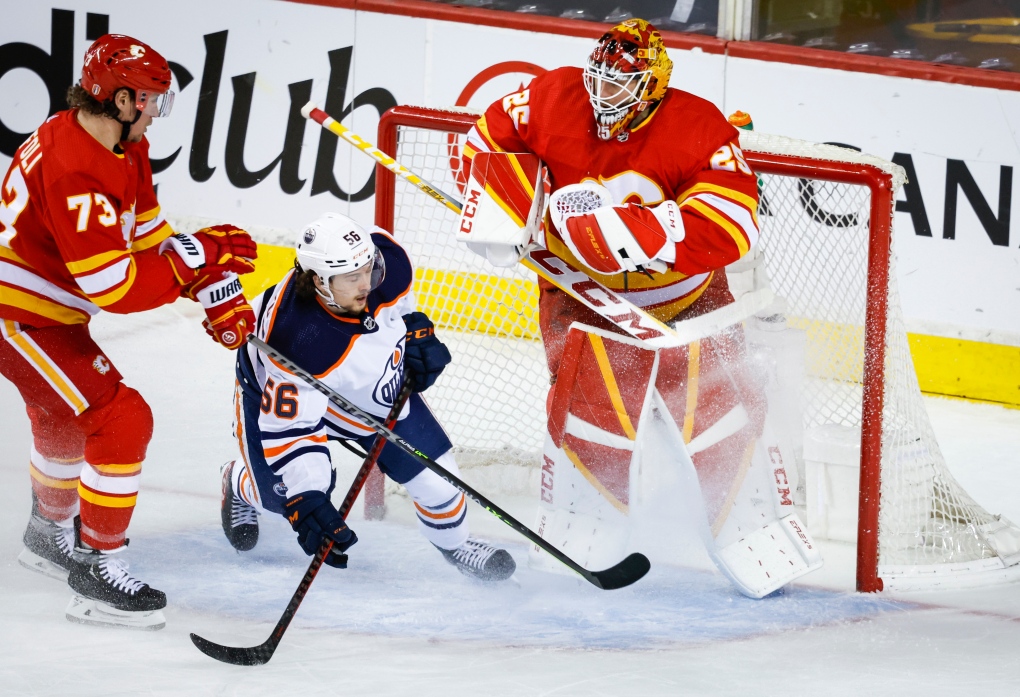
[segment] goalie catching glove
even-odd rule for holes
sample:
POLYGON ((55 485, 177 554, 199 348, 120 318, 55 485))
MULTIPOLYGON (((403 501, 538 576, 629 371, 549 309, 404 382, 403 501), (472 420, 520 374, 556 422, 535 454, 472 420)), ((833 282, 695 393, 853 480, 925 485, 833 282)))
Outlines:
POLYGON ((348 557, 344 552, 358 541, 356 534, 348 527, 325 493, 318 491, 309 491, 288 498, 285 504, 285 514, 292 527, 298 534, 298 542, 308 555, 314 555, 326 537, 333 539, 333 546, 323 562, 337 568, 347 568, 348 557))
POLYGON ((636 204, 614 205, 609 189, 591 182, 565 186, 553 193, 550 202, 550 216, 552 222, 573 254, 587 267, 598 273, 611 275, 626 272, 667 271, 676 260, 676 244, 684 239, 684 229, 679 207, 674 201, 668 200, 651 208, 636 204))
POLYGON ((423 312, 413 312, 403 316, 407 331, 405 339, 405 365, 408 377, 412 382, 412 389, 416 392, 422 392, 430 388, 452 359, 449 349, 436 337, 433 322, 423 312))

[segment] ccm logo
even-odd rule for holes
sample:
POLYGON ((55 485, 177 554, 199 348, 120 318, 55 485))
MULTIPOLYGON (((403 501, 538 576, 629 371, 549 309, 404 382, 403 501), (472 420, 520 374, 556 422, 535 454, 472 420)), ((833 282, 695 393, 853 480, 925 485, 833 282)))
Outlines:
POLYGON ((553 493, 552 495, 554 476, 554 462, 547 456, 543 456, 543 464, 541 474, 541 501, 552 504, 553 500, 553 493))
POLYGON ((460 231, 466 234, 472 230, 473 224, 469 219, 474 217, 477 211, 478 202, 482 192, 480 189, 470 189, 468 193, 468 197, 463 206, 461 220, 460 231))

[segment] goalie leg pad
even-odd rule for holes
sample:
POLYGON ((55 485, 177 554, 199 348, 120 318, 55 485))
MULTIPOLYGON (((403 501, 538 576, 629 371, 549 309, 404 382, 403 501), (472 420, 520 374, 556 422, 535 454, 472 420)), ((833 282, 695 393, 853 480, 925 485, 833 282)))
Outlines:
MULTIPOLYGON (((624 556, 630 535, 628 516, 605 497, 602 491, 576 467, 565 451, 555 446, 548 436, 543 449, 542 492, 535 527, 536 532, 545 540, 586 568, 601 569, 616 563, 624 556)), ((529 547, 529 567, 544 571, 573 575, 572 571, 544 552, 536 544, 529 547)))
POLYGON ((575 324, 569 329, 562 359, 562 380, 557 381, 551 397, 548 430, 554 445, 562 450, 580 472, 591 478, 595 486, 602 489, 605 496, 625 513, 628 504, 630 467, 637 430, 655 362, 655 352, 644 348, 630 338, 575 324))

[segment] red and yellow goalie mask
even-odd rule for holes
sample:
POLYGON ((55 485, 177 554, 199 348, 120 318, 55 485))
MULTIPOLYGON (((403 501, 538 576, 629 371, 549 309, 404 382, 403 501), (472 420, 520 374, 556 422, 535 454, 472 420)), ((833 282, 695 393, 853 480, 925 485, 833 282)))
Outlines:
POLYGON ((672 69, 672 63, 667 54, 661 36, 656 28, 643 19, 631 19, 617 25, 601 37, 597 45, 588 59, 584 72, 584 83, 593 108, 600 138, 605 141, 613 138, 626 139, 629 127, 637 115, 656 103, 665 95, 672 69))

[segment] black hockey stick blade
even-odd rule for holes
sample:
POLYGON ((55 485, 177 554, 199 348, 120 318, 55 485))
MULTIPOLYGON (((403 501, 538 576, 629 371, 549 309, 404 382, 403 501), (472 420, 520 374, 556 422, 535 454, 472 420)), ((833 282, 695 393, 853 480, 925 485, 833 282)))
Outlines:
POLYGON ((647 557, 639 553, 632 553, 619 563, 602 571, 588 572, 590 582, 604 590, 612 590, 621 588, 631 585, 645 576, 650 569, 650 562, 647 557))
POLYGON ((244 666, 262 665, 269 661, 278 645, 275 635, 261 645, 249 648, 225 646, 210 641, 194 633, 190 633, 190 637, 194 645, 202 652, 212 658, 225 663, 244 666))

